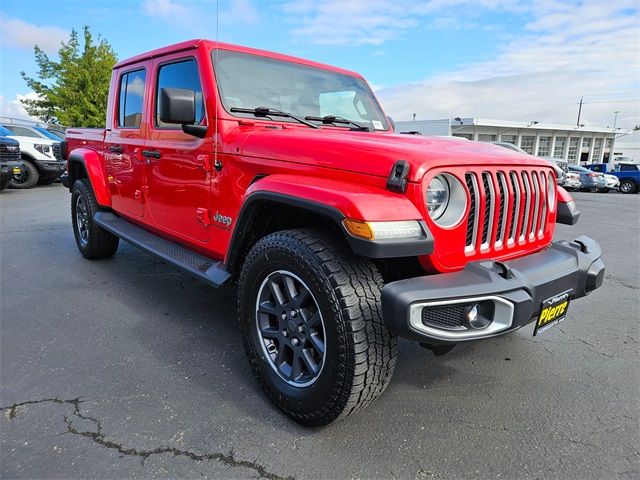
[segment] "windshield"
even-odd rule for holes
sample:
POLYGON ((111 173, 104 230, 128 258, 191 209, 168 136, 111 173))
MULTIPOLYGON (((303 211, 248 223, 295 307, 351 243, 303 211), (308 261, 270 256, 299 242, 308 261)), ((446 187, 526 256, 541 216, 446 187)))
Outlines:
MULTIPOLYGON (((331 116, 340 117, 368 127, 373 130, 389 130, 388 122, 366 82, 358 77, 287 61, 283 61, 255 55, 222 50, 214 51, 212 55, 223 106, 229 113, 231 108, 240 108, 253 109, 257 107, 265 107, 282 111, 300 117, 324 117, 331 116)), ((233 111, 232 115, 255 118, 254 114, 233 111)), ((285 117, 277 117, 278 121, 296 121, 285 117)))
POLYGON ((64 139, 60 137, 45 129, 41 127, 32 127, 36 130, 44 135, 48 138, 55 141, 60 141, 64 139))

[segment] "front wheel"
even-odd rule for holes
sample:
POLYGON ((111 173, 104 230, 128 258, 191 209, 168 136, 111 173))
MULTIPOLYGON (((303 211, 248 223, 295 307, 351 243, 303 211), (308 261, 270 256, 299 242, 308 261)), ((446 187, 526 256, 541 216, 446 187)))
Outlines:
POLYGON ((637 187, 634 181, 630 180, 622 180, 619 188, 622 193, 628 194, 635 193, 637 189, 637 187))
POLYGON ((107 258, 112 256, 116 253, 119 243, 119 238, 95 224, 93 218, 94 214, 98 211, 98 205, 90 183, 87 179, 80 179, 75 182, 73 186, 71 200, 71 213, 73 229, 77 247, 85 258, 92 259, 107 258))
POLYGON ((282 231, 264 237, 253 247, 243 266, 239 282, 238 305, 239 320, 245 346, 252 368, 261 386, 271 401, 297 422, 311 426, 321 426, 353 413, 374 401, 387 387, 395 368, 397 340, 383 325, 380 301, 382 278, 374 264, 368 260, 351 254, 339 240, 320 230, 306 229, 282 231))
POLYGON ((15 174, 9 184, 9 187, 15 189, 29 189, 35 186, 39 179, 39 173, 37 169, 34 164, 30 161, 23 161, 24 169, 20 174, 15 174))

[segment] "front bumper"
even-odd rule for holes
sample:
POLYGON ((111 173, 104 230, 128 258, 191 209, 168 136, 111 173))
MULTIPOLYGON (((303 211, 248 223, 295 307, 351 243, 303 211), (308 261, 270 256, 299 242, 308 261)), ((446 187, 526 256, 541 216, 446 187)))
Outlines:
POLYGON ((566 180, 563 184, 562 186, 565 188, 581 188, 582 185, 580 181, 578 180, 566 180))
POLYGON ((487 338, 505 334, 527 325, 539 315, 542 301, 570 290, 573 299, 585 296, 602 285, 605 267, 600 258, 601 250, 597 242, 584 235, 571 242, 563 241, 554 243, 543 251, 503 263, 491 261, 470 263, 463 271, 453 273, 419 277, 389 283, 382 289, 382 302, 384 321, 391 332, 402 337, 430 344, 451 344, 487 338), (456 315, 462 316, 461 311, 475 304, 487 305, 491 322, 485 328, 476 329, 455 324, 456 315))
POLYGON ((18 169, 20 174, 24 171, 24 167, 22 161, 9 161, 3 162, 0 165, 1 176, 3 180, 7 178, 11 179, 18 169))
POLYGON ((42 175, 46 175, 48 177, 59 177, 65 171, 66 167, 66 162, 60 161, 53 159, 50 160, 37 160, 38 167, 42 175))

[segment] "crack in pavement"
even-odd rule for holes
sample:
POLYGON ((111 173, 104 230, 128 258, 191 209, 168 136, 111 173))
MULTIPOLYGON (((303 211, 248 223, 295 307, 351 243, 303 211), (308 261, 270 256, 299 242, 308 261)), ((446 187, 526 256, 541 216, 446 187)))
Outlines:
POLYGON ((101 420, 82 414, 80 407, 83 400, 79 397, 74 399, 66 399, 50 398, 38 400, 33 400, 16 403, 8 407, 1 407, 0 411, 4 411, 8 421, 12 421, 17 416, 18 408, 23 406, 50 403, 73 406, 73 412, 71 416, 63 415, 64 421, 68 430, 60 435, 69 434, 76 435, 86 438, 103 447, 117 450, 121 455, 140 457, 143 465, 146 459, 153 455, 172 454, 177 457, 182 456, 198 462, 205 461, 215 461, 233 467, 239 467, 254 470, 260 478, 271 480, 293 480, 293 477, 283 477, 267 471, 265 467, 254 461, 239 460, 235 458, 233 450, 228 454, 216 452, 212 453, 198 453, 173 447, 163 446, 151 450, 129 447, 107 439, 103 432, 101 420), (73 416, 92 422, 96 427, 96 431, 84 430, 78 430, 73 426, 73 416))
POLYGON ((634 290, 636 290, 640 289, 640 286, 630 284, 619 278, 611 275, 605 274, 604 278, 610 282, 619 286, 627 288, 634 290))

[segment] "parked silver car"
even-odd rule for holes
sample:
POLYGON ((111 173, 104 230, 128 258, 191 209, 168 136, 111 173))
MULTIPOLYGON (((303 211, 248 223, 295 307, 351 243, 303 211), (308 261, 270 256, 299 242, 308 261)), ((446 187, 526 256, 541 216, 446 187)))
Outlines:
POLYGON ((605 178, 602 173, 598 173, 577 165, 569 165, 568 167, 570 172, 578 173, 580 176, 581 185, 580 190, 583 191, 598 191, 606 188, 605 178))
POLYGON ((580 173, 570 171, 566 174, 566 178, 562 185, 565 189, 571 191, 575 190, 579 190, 582 188, 582 184, 580 180, 580 173))

